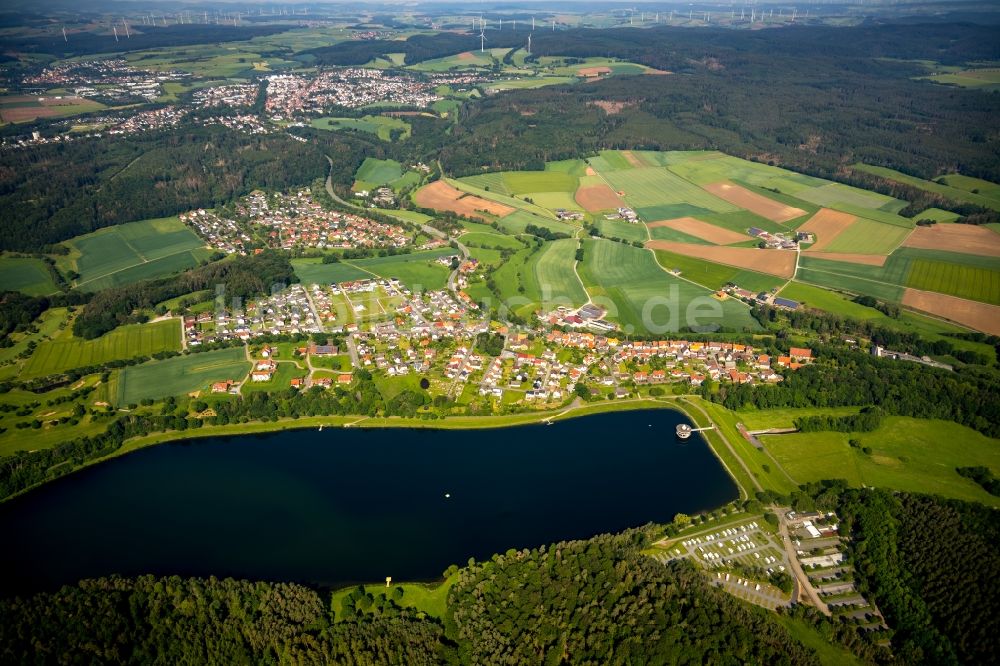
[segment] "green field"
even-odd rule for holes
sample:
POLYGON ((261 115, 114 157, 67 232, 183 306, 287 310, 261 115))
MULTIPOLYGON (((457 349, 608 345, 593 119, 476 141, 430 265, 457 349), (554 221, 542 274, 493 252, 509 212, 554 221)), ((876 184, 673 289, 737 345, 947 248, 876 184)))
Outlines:
POLYGON ((511 249, 522 249, 525 245, 512 236, 496 233, 481 232, 480 231, 464 233, 460 238, 461 243, 470 247, 481 247, 511 249))
POLYGON ((1000 203, 1000 184, 972 177, 955 174, 940 177, 938 180, 946 185, 969 193, 988 198, 993 201, 1000 203))
POLYGON ((606 172, 601 172, 614 190, 625 192, 625 199, 633 208, 640 208, 673 204, 686 204, 720 213, 736 211, 740 208, 713 195, 687 180, 662 167, 644 167, 606 172))
POLYGON ((587 303, 589 298, 574 270, 575 257, 578 241, 571 239, 564 239, 548 243, 538 255, 533 267, 536 281, 541 293, 541 299, 546 309, 552 309, 556 305, 563 304, 576 307, 587 303))
POLYGON ((399 179, 403 174, 403 169, 401 163, 395 160, 388 159, 382 160, 369 157, 365 159, 355 175, 356 180, 375 185, 381 185, 388 184, 395 180, 399 179))
POLYGON ((657 260, 661 266, 668 270, 681 269, 681 277, 704 286, 709 289, 718 290, 729 284, 735 284, 742 288, 755 292, 767 291, 785 284, 784 279, 748 270, 724 265, 700 259, 685 256, 661 250, 655 250, 657 260))
POLYGON ((81 275, 75 286, 85 291, 93 291, 170 274, 191 268, 208 255, 205 243, 176 217, 146 220, 105 228, 64 242, 72 249, 68 259, 73 269, 81 275))
POLYGON ((994 68, 974 69, 963 69, 956 67, 946 67, 948 71, 918 78, 930 80, 940 84, 985 90, 1000 90, 1000 69, 994 68))
POLYGON ((898 301, 902 296, 902 289, 906 287, 923 289, 997 304, 1000 275, 1000 262, 995 258, 933 250, 901 248, 890 255, 882 267, 816 259, 806 254, 801 258, 797 279, 828 288, 873 296, 887 301, 898 301))
POLYGON ((988 303, 1000 305, 1000 270, 959 264, 929 259, 918 258, 912 261, 907 278, 907 286, 917 289, 937 292, 988 303))
POLYGON ((295 272, 303 284, 330 284, 361 279, 369 279, 376 276, 366 271, 362 270, 347 262, 324 264, 315 259, 297 259, 291 261, 295 272))
MULTIPOLYGON (((1000 185, 977 179, 957 175, 947 176, 940 178, 944 183, 926 180, 908 175, 891 169, 859 163, 854 165, 854 169, 883 177, 898 182, 910 185, 929 192, 940 195, 945 198, 960 203, 968 203, 1000 211, 1000 185), (962 183, 965 187, 954 186, 948 183, 962 183), (979 193, 975 194, 971 191, 976 189, 979 193)), ((924 215, 918 215, 920 219, 924 215)))
POLYGON ((425 224, 434 218, 431 216, 414 211, 406 210, 382 209, 374 209, 380 213, 407 222, 418 224, 425 224))
POLYGON ((896 200, 888 196, 838 183, 830 183, 825 185, 804 190, 794 193, 796 197, 815 204, 849 212, 844 206, 855 209, 882 210, 884 206, 893 204, 896 200))
POLYGON ((1000 473, 1000 442, 953 422, 888 416, 878 429, 869 433, 843 433, 825 432, 762 436, 765 446, 783 468, 797 481, 802 483, 832 478, 843 478, 855 486, 867 485, 891 488, 912 492, 935 494, 997 506, 1000 501, 973 482, 957 475, 955 467, 984 465, 1000 473), (856 439, 873 450, 870 456, 848 445, 848 439, 856 439))
POLYGON ((584 244, 584 260, 578 268, 581 277, 595 303, 608 308, 608 318, 619 321, 625 332, 641 332, 660 333, 676 331, 689 325, 689 314, 695 316, 697 325, 715 324, 737 330, 758 328, 745 306, 733 300, 719 301, 711 296, 710 291, 669 275, 657 263, 651 251, 606 240, 586 240, 584 244), (701 306, 696 310, 688 307, 696 298, 701 306), (705 315, 713 311, 719 312, 720 316, 705 315))
POLYGON ((116 404, 120 406, 139 402, 144 399, 156 399, 187 394, 196 391, 208 391, 213 382, 229 380, 240 381, 248 374, 251 365, 242 346, 187 355, 128 367, 122 370, 118 380, 116 404))
POLYGON ((455 254, 456 250, 446 247, 439 249, 394 256, 351 261, 354 266, 384 278, 396 278, 411 290, 432 290, 443 289, 446 285, 450 269, 432 261, 436 258, 455 254))
POLYGON ((826 252, 855 253, 863 254, 888 255, 900 245, 910 232, 908 228, 876 222, 867 219, 859 218, 841 233, 828 245, 822 250, 826 252))
POLYGON ((578 177, 566 171, 556 170, 537 171, 497 172, 462 178, 458 180, 471 185, 507 196, 527 194, 534 192, 561 192, 572 193, 576 191, 579 181, 578 177))
POLYGON ((0 291, 19 291, 32 296, 39 296, 52 294, 58 291, 48 267, 42 260, 35 258, 3 256, 0 259, 0 291))
POLYGON ((555 233, 560 233, 571 235, 576 231, 576 228, 562 222, 523 211, 517 211, 498 220, 498 224, 507 232, 511 234, 521 234, 526 233, 526 226, 531 225, 547 229, 555 233))
MULTIPOLYGON (((602 235, 609 238, 620 238, 630 241, 635 241, 644 242, 648 239, 646 227, 642 224, 633 224, 620 219, 607 220, 602 217, 595 220, 595 225, 602 235)), ((687 238, 691 238, 685 234, 680 234, 687 238)))
POLYGON ((172 319, 159 322, 121 326, 95 340, 85 340, 73 337, 68 329, 60 337, 40 343, 24 367, 22 377, 27 378, 51 375, 73 369, 165 351, 176 351, 181 349, 180 320, 172 319))
POLYGON ((411 131, 410 124, 398 118, 379 115, 366 115, 360 118, 321 117, 313 120, 310 124, 316 129, 333 131, 340 130, 347 130, 360 131, 376 135, 380 139, 384 141, 392 141, 395 134, 398 139, 404 140, 410 137, 411 131))

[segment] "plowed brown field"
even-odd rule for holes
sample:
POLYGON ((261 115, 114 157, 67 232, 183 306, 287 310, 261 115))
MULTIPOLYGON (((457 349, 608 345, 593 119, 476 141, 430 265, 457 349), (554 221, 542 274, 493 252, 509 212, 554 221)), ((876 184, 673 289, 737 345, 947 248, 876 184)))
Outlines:
POLYGON ((806 214, 806 211, 784 204, 729 182, 721 182, 702 186, 705 190, 720 198, 772 221, 782 223, 806 214))
POLYGON ((792 278, 795 270, 795 252, 787 250, 772 250, 753 248, 737 248, 700 245, 660 240, 646 241, 645 247, 663 250, 686 256, 698 258, 718 263, 751 270, 784 278, 792 278))

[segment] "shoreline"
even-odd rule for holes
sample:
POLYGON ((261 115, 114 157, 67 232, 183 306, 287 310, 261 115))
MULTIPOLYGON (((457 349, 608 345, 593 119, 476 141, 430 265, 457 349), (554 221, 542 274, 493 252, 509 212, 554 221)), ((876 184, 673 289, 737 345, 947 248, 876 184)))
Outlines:
MULTIPOLYGON (((638 398, 573 405, 546 411, 496 416, 452 416, 444 419, 428 420, 404 417, 370 417, 358 415, 342 416, 338 415, 289 418, 271 422, 254 421, 246 423, 209 426, 181 431, 158 432, 128 440, 118 449, 109 455, 87 461, 66 474, 49 478, 2 499, 1 504, 29 493, 49 483, 87 468, 159 444, 216 437, 245 436, 314 428, 412 428, 446 430, 471 430, 505 428, 546 423, 597 414, 648 409, 672 409, 681 413, 693 424, 700 423, 692 412, 693 405, 683 398, 691 398, 695 396, 672 396, 659 398, 638 398)), ((741 499, 748 495, 743 483, 735 474, 708 434, 700 433, 710 449, 738 488, 741 499)))

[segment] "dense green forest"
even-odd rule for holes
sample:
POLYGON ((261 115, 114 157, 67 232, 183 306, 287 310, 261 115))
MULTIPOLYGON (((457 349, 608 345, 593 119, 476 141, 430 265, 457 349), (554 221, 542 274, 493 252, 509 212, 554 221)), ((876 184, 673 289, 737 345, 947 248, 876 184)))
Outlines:
MULTIPOLYGON (((614 56, 675 73, 666 77, 613 77, 585 86, 561 86, 511 92, 466 104, 450 140, 436 145, 445 168, 455 175, 468 175, 489 169, 539 169, 545 160, 573 158, 600 148, 717 149, 742 157, 771 162, 816 175, 847 177, 846 166, 858 161, 889 166, 927 178, 955 170, 997 181, 1000 177, 1000 154, 996 143, 988 140, 1000 130, 997 96, 912 80, 925 72, 921 65, 904 61, 921 59, 951 63, 1000 58, 997 28, 962 24, 841 27, 798 27, 754 32, 722 29, 574 30, 536 34, 532 44, 533 56, 614 56), (610 116, 592 104, 603 99, 624 102, 627 107, 610 116)), ((477 45, 471 35, 414 36, 403 42, 346 42, 306 52, 317 63, 331 65, 360 64, 388 51, 407 53, 408 64, 468 50, 477 45)), ((491 33, 491 47, 522 47, 524 35, 491 33)))
POLYGON ((100 579, 31 598, 0 601, 0 661, 26 663, 89 661, 112 663, 156 661, 175 663, 280 663, 409 664, 441 663, 502 664, 762 663, 771 664, 817 664, 814 653, 795 641, 765 610, 749 606, 710 586, 701 574, 688 564, 665 566, 639 553, 646 540, 642 530, 499 555, 459 571, 444 619, 428 618, 394 606, 391 595, 363 599, 354 613, 338 622, 326 596, 298 585, 170 578, 100 579))
POLYGON ((786 375, 779 385, 752 386, 747 384, 728 384, 703 387, 703 395, 735 411, 752 406, 762 409, 785 407, 877 406, 887 414, 950 420, 966 425, 992 437, 1000 436, 1000 386, 993 370, 972 366, 952 372, 919 364, 874 357, 864 352, 831 345, 817 346, 819 360, 786 375))
POLYGON ((305 131, 310 140, 306 144, 282 134, 249 135, 219 127, 188 127, 175 130, 134 135, 110 141, 82 141, 41 146, 29 151, 6 152, 0 171, 0 250, 36 250, 97 228, 142 219, 162 217, 201 207, 214 207, 258 188, 276 190, 307 185, 330 170, 326 155, 332 159, 336 182, 350 181, 364 157, 379 152, 363 139, 335 134, 305 131))
POLYGON ((904 663, 947 664, 991 664, 1000 650, 1000 557, 996 547, 1000 540, 1000 512, 977 504, 875 489, 845 490, 839 503, 840 516, 853 539, 850 550, 862 591, 878 605, 895 633, 892 642, 898 658, 904 663))

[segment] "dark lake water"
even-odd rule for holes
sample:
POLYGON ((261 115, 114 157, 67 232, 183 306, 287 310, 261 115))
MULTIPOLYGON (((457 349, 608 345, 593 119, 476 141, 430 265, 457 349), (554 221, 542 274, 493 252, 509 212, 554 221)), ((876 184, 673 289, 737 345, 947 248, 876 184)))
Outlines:
POLYGON ((507 550, 590 536, 715 507, 738 497, 738 490, 699 434, 682 443, 673 434, 684 416, 668 409, 596 415, 545 425, 474 431, 316 429, 159 445, 83 470, 0 506, 0 595, 51 588, 83 578, 112 574, 213 575, 334 585, 363 581, 436 579, 449 566, 507 550))

